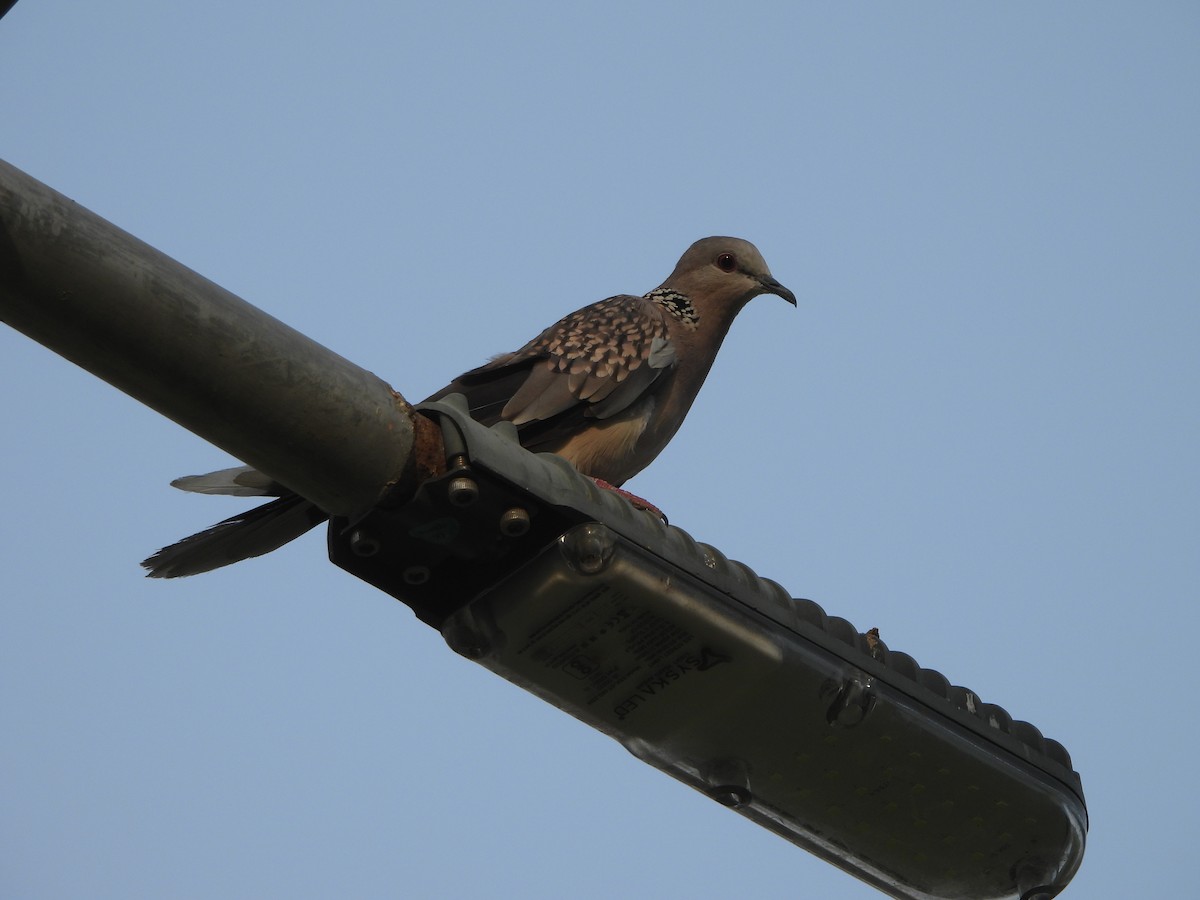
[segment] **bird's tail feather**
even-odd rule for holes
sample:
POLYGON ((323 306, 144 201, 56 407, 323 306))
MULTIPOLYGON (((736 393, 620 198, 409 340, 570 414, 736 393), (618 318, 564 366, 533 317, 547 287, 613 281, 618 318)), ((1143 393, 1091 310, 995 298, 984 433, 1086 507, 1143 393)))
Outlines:
POLYGON ((292 493, 270 477, 248 466, 239 466, 196 476, 184 476, 171 481, 172 486, 188 492, 237 496, 264 496, 285 497, 292 493))
POLYGON ((328 518, 318 507, 298 495, 292 494, 241 513, 160 550, 142 562, 148 577, 167 578, 197 574, 270 552, 298 537, 328 518))

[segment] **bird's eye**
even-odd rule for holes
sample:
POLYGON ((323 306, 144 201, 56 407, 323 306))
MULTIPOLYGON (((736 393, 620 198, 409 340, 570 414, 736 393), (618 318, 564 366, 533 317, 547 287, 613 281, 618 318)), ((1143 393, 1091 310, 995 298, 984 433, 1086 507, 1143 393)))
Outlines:
POLYGON ((719 255, 716 260, 716 264, 718 268, 727 273, 735 270, 737 266, 737 260, 733 253, 726 252, 719 255))

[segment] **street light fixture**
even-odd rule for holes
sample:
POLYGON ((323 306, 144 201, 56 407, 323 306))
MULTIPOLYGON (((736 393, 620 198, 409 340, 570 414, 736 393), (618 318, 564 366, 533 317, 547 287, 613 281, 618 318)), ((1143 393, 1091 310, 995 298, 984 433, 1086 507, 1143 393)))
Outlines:
POLYGON ((1063 746, 882 642, 786 591, 578 475, 562 458, 525 452, 507 422, 489 429, 473 421, 453 396, 415 410, 384 382, 0 161, 0 319, 295 490, 332 515, 328 545, 333 562, 409 605, 421 620, 439 629, 451 648, 619 740, 634 755, 891 895, 916 900, 1044 900, 1060 892, 1080 865, 1088 826, 1082 787, 1063 746))

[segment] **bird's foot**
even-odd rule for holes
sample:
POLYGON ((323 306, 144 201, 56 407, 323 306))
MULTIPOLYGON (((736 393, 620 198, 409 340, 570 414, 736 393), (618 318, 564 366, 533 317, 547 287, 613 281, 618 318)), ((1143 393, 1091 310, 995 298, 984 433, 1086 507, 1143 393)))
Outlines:
POLYGON ((647 511, 661 520, 664 525, 669 524, 667 516, 657 507, 648 501, 638 496, 613 485, 605 480, 598 478, 591 478, 598 487, 610 491, 626 499, 637 509, 647 511))

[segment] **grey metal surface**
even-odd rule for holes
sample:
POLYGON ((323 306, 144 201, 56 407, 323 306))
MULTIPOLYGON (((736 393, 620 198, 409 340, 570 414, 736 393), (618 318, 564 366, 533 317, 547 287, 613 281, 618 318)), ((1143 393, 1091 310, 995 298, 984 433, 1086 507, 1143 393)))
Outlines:
POLYGON ((899 899, 966 898, 1009 900, 1054 897, 1070 880, 1082 860, 1088 819, 1080 779, 1062 745, 881 641, 784 588, 592 483, 555 455, 524 452, 510 427, 487 428, 471 420, 458 395, 418 407, 438 419, 458 468, 423 484, 414 503, 377 511, 353 529, 330 529, 331 559, 408 604, 457 651, 616 739, 638 757, 899 899), (459 481, 471 485, 458 502, 452 495, 459 481), (665 648, 654 649, 662 634, 674 636, 665 648))
POLYGON ((451 417, 464 436, 472 464, 499 473, 550 505, 569 507, 585 517, 597 521, 724 593, 735 603, 764 616, 875 678, 881 679, 938 715, 947 717, 1003 750, 1033 765, 1083 801, 1081 781, 1065 748, 1028 722, 1016 720, 998 705, 982 701, 973 690, 951 684, 940 672, 920 666, 910 655, 889 649, 884 641, 874 642, 845 619, 828 615, 815 601, 794 598, 777 582, 760 577, 745 564, 728 559, 716 548, 696 541, 681 528, 662 524, 655 516, 634 509, 627 501, 597 487, 566 462, 550 454, 530 455, 521 449, 507 428, 488 429, 473 421, 459 405, 444 401, 418 405, 418 409, 451 417))
POLYGON ((411 407, 382 380, 242 300, 12 166, 0 160, 0 319, 56 352, 294 490, 332 514, 355 515, 375 504, 391 485, 415 478, 412 467, 413 421, 411 407))

